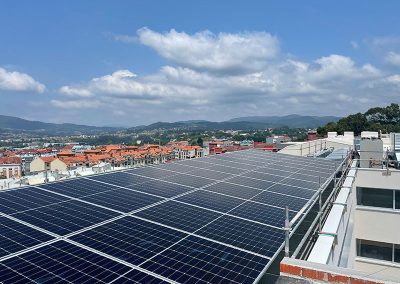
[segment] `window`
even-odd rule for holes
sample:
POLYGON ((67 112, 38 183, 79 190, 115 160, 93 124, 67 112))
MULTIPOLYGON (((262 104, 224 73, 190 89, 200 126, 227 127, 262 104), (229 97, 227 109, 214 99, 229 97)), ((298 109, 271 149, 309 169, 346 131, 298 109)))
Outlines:
POLYGON ((375 188, 371 188, 359 187, 361 188, 357 188, 357 204, 360 205, 376 207, 387 208, 392 208, 393 210, 393 190, 375 188))
POLYGON ((379 242, 364 240, 357 240, 357 255, 363 257, 375 259, 388 261, 392 261, 393 255, 393 245, 388 243, 379 242))
POLYGON ((395 192, 395 209, 400 209, 400 191, 398 190, 396 191, 395 192))
POLYGON ((394 248, 394 261, 398 263, 400 263, 400 245, 395 245, 394 248))

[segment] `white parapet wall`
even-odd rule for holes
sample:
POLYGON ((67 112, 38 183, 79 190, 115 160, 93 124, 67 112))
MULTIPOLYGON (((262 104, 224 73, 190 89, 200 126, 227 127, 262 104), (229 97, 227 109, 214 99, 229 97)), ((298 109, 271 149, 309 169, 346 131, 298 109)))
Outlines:
POLYGON ((354 146, 353 139, 326 138, 324 139, 319 139, 296 144, 288 146, 279 151, 279 153, 300 156, 305 156, 312 155, 325 149, 332 149, 330 148, 339 149, 343 149, 343 148, 351 150, 355 147, 354 146))
POLYGON ((316 242, 307 260, 311 262, 339 266, 341 259, 341 257, 345 243, 346 234, 348 225, 353 207, 353 202, 351 199, 352 188, 356 173, 356 167, 357 163, 355 160, 344 182, 341 187, 338 195, 332 207, 316 242))

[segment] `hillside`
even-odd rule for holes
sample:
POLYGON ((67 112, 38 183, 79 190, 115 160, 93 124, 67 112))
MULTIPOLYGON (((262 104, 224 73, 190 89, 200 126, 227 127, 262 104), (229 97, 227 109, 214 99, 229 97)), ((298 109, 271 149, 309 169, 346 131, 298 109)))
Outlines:
POLYGON ((280 126, 288 126, 292 128, 314 128, 326 124, 330 122, 334 122, 338 121, 341 117, 329 116, 305 116, 299 115, 293 114, 295 115, 279 116, 257 116, 243 117, 235 118, 228 121, 233 122, 237 122, 242 121, 263 123, 267 123, 280 126))
POLYGON ((88 134, 92 134, 110 132, 115 132, 121 128, 107 127, 101 127, 82 125, 67 123, 58 124, 54 123, 48 123, 37 121, 32 121, 10 116, 0 115, 0 128, 4 131, 15 132, 19 132, 38 133, 52 135, 67 135, 88 134))
POLYGON ((399 104, 392 103, 391 105, 384 107, 377 107, 369 109, 366 113, 358 113, 350 115, 346 117, 342 118, 336 122, 327 123, 326 125, 318 128, 318 133, 321 135, 326 135, 328 132, 335 131, 342 135, 344 131, 353 131, 357 136, 363 131, 381 131, 384 133, 396 132, 400 132, 400 108, 399 104))
POLYGON ((144 126, 133 127, 128 130, 133 132, 142 131, 150 131, 159 129, 168 130, 224 130, 228 129, 235 130, 252 130, 281 127, 286 126, 290 128, 315 128, 323 125, 331 121, 336 121, 341 118, 335 117, 323 117, 311 116, 290 115, 281 117, 277 116, 263 116, 245 117, 235 118, 227 121, 219 122, 214 122, 201 120, 183 121, 170 123, 166 122, 159 122, 144 126))

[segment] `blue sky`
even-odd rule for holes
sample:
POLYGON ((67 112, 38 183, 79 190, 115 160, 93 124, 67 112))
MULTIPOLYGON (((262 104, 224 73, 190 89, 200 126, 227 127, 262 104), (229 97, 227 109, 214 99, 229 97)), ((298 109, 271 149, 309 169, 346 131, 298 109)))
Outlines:
POLYGON ((95 125, 125 125, 130 126, 155 122, 195 119, 223 120, 238 116, 298 114, 327 115, 344 115, 399 101, 400 89, 400 22, 398 1, 286 1, 60 1, 0 1, 0 114, 52 122, 70 122, 95 125))

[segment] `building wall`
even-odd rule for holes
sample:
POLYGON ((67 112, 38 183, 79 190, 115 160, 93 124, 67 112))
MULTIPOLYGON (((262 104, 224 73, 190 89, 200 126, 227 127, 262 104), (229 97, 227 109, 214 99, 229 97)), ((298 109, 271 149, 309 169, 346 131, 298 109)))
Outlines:
POLYGON ((343 142, 343 143, 335 141, 331 141, 327 139, 317 139, 319 140, 315 140, 288 146, 279 151, 281 153, 285 154, 289 154, 299 156, 306 156, 311 154, 311 155, 324 149, 335 148, 335 149, 342 148, 353 148, 353 146, 348 143, 343 142))
POLYGON ((30 164, 30 172, 35 172, 44 171, 45 169, 45 163, 42 159, 38 158, 35 158, 30 164))
MULTIPOLYGON (((352 252, 354 256, 353 268, 356 269, 369 272, 377 276, 386 277, 395 277, 400 280, 400 263, 385 261, 357 256, 356 240, 366 240, 400 245, 400 210, 396 210, 388 208, 383 208, 357 205, 357 201, 355 197, 356 209, 354 213, 354 227, 352 245, 352 252)), ((400 190, 400 171, 394 170, 390 170, 390 175, 386 175, 386 171, 381 169, 364 169, 359 167, 354 185, 354 193, 356 194, 356 187, 364 187, 382 189, 394 189, 400 190)))
POLYGON ((1 164, 0 167, 0 176, 5 176, 3 177, 10 178, 14 177, 16 178, 20 177, 22 173, 21 166, 22 165, 14 164, 1 164))

